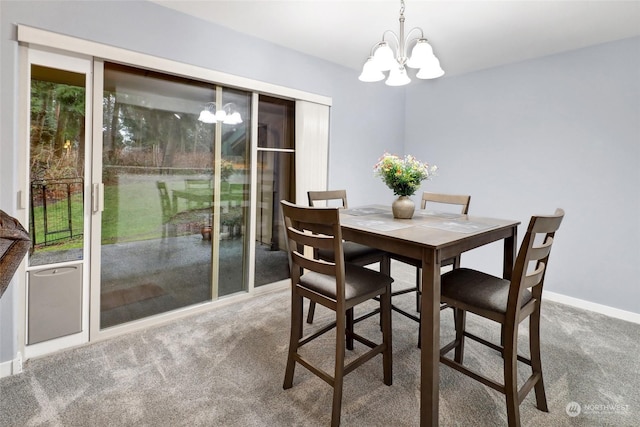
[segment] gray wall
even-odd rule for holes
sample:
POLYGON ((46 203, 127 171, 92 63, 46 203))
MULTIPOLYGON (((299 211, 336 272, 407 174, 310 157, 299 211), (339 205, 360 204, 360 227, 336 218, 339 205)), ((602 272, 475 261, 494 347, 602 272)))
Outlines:
MULTIPOLYGON (((512 65, 439 80, 430 86, 417 85, 407 91, 405 151, 440 166, 439 176, 424 186, 430 190, 472 194, 470 209, 471 214, 512 218, 522 220, 521 237, 532 214, 553 212, 556 207, 565 208, 566 217, 556 239, 545 289, 569 296, 633 312, 640 313, 640 107, 640 38, 633 38, 512 65)), ((478 267, 492 265, 494 273, 500 271, 498 247, 463 255, 463 264, 478 267)))
MULTIPOLYGON (((259 40, 170 10, 148 2, 78 1, 56 2, 22 2, 0 1, 0 79, 2 116, 0 122, 0 208, 15 216, 17 132, 16 119, 18 66, 15 24, 23 24, 237 75, 331 97, 334 101, 331 111, 330 186, 344 187, 349 191, 351 204, 375 202, 375 189, 384 190, 383 185, 372 176, 371 167, 384 149, 402 151, 404 123, 404 92, 384 85, 364 85, 357 80, 358 72, 259 40)), ((17 305, 14 281, 0 302, 0 362, 13 359, 16 345, 17 305)))

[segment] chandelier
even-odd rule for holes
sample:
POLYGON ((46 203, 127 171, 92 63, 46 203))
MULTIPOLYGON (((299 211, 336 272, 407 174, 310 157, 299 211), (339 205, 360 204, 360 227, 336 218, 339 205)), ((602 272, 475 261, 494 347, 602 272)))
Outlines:
POLYGON ((399 19, 400 25, 400 31, 399 35, 390 30, 386 30, 383 34, 382 40, 372 47, 370 56, 365 63, 358 79, 364 82, 376 82, 382 80, 386 77, 383 72, 390 71, 385 83, 390 86, 400 86, 408 84, 411 80, 407 73, 406 67, 420 69, 415 76, 420 79, 431 79, 440 77, 444 74, 439 61, 434 54, 432 48, 425 37, 422 29, 417 27, 411 29, 405 37, 404 32, 404 13, 405 7, 404 0, 402 0, 399 19), (391 40, 395 42, 396 51, 395 55, 385 37, 389 33, 391 40), (410 57, 407 57, 407 47, 415 41, 410 57), (421 36, 412 38, 410 36, 418 31, 421 36))
POLYGON ((219 122, 230 125, 235 125, 243 122, 240 114, 237 110, 235 104, 231 103, 227 103, 220 109, 216 111, 216 105, 213 101, 205 104, 204 108, 200 113, 198 120, 204 123, 208 123, 209 124, 219 122))

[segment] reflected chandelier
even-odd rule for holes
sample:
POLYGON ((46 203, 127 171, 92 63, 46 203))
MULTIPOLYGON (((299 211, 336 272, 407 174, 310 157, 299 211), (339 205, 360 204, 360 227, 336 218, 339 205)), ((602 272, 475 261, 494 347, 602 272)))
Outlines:
POLYGON ((404 0, 402 0, 399 19, 400 25, 400 31, 399 35, 390 30, 386 30, 383 34, 382 41, 375 44, 371 50, 371 54, 365 63, 358 79, 364 82, 376 82, 382 80, 386 77, 383 72, 389 71, 389 75, 385 83, 390 86, 402 86, 411 82, 405 66, 420 69, 415 76, 420 79, 430 79, 441 77, 444 73, 439 61, 434 54, 432 48, 425 37, 422 29, 418 27, 412 28, 405 38, 404 31, 404 13, 405 7, 404 0), (395 55, 385 38, 389 33, 395 42, 397 51, 395 55), (407 47, 415 41, 410 57, 407 57, 407 47), (410 38, 413 32, 419 32, 421 37, 410 38))
POLYGON ((235 104, 231 103, 227 103, 220 110, 216 111, 216 105, 213 101, 205 104, 204 108, 200 113, 198 120, 204 123, 212 124, 211 123, 221 122, 224 124, 235 125, 243 122, 240 114, 237 110, 235 104))

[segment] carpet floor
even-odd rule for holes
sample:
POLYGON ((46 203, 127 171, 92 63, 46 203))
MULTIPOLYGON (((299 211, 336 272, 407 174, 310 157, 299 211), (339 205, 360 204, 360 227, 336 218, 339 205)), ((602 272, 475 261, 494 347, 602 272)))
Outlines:
MULTIPOLYGON (((0 426, 299 426, 329 426, 332 388, 299 365, 296 370, 293 389, 282 389, 289 330, 289 291, 278 291, 153 328, 28 361, 22 374, 0 379, 0 426)), ((550 413, 537 411, 533 392, 520 405, 523 426, 637 426, 640 418, 640 326, 551 302, 543 304, 542 337, 543 366, 550 413)), ((419 426, 419 350, 416 346, 418 324, 395 313, 393 319, 393 386, 385 386, 382 381, 382 358, 376 357, 347 376, 345 380, 342 413, 342 426, 419 426)), ((504 396, 441 364, 440 371, 440 426, 507 426, 504 396)), ((495 353, 469 341, 465 361, 486 374, 501 380, 501 360, 495 353)), ((331 367, 334 335, 330 334, 307 348, 311 359, 324 361, 326 369, 331 367)), ((469 328, 495 341, 499 339, 499 327, 469 314, 469 328)), ((377 340, 381 334, 375 317, 358 324, 357 331, 377 340)), ((448 310, 442 312, 442 342, 452 337, 452 313, 448 310)), ((314 326, 329 318, 330 312, 318 306, 314 326)), ((398 303, 410 308, 415 304, 413 296, 408 295, 398 303)), ((527 347, 527 326, 522 329, 521 349, 527 347)), ((521 381, 528 374, 522 366, 521 381)), ((356 344, 355 355, 364 349, 356 344)))

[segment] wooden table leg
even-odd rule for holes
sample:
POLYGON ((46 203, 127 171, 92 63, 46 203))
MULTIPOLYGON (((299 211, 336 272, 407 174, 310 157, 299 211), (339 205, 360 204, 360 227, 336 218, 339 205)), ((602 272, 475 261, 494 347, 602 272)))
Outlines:
POLYGON ((510 280, 513 268, 517 254, 517 226, 512 227, 512 235, 504 240, 504 248, 503 271, 503 278, 510 280))
POLYGON ((438 427, 439 415, 439 374, 440 320, 440 262, 438 254, 433 250, 424 249, 422 263, 422 290, 421 313, 421 393, 420 416, 420 425, 424 427, 438 427))

